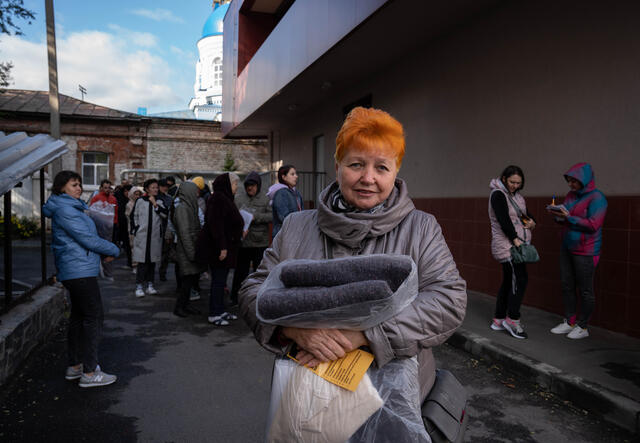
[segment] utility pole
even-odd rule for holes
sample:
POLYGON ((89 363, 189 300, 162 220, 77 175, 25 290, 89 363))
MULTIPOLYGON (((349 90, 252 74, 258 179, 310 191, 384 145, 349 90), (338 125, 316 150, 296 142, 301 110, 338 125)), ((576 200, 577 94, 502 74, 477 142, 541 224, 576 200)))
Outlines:
POLYGON ((86 88, 81 85, 78 85, 79 91, 80 91, 82 96, 82 100, 84 101, 84 97, 87 92, 86 88))
MULTIPOLYGON (((55 32, 54 9, 53 0, 45 0, 47 36, 47 41, 49 76, 49 95, 50 117, 50 135, 56 140, 61 138, 60 127, 59 96, 58 91, 58 82, 57 61, 55 32)), ((52 174, 53 176, 62 169, 62 162, 60 158, 51 163, 52 174)))

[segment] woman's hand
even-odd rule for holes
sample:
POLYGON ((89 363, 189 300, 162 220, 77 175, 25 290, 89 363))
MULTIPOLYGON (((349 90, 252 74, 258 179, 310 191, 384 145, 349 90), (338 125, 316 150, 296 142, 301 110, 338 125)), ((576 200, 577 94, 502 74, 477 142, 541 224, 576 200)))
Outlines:
POLYGON ((527 219, 524 223, 524 228, 527 229, 532 230, 535 228, 536 224, 532 219, 527 219))
POLYGON ((552 209, 554 210, 548 209, 547 211, 551 214, 560 219, 564 219, 569 216, 569 212, 566 209, 560 208, 556 209, 552 209))
MULTIPOLYGON (((289 327, 285 327, 281 329, 284 336, 294 341, 301 349, 296 357, 300 364, 313 367, 322 362, 332 361, 342 357, 348 352, 358 347, 348 339, 342 331, 337 329, 312 329, 289 327)), ((358 341, 355 334, 351 337, 356 341, 358 341)), ((362 338, 366 342, 362 334, 362 338)))
POLYGON ((227 255, 227 250, 225 249, 220 251, 219 260, 220 261, 224 261, 226 259, 227 255))
POLYGON ((155 197, 151 195, 149 195, 148 198, 150 203, 155 207, 157 207, 157 203, 155 197))
POLYGON ((518 238, 516 238, 513 240, 513 244, 517 247, 518 247, 524 243, 518 238))
POLYGON ((116 258, 112 256, 106 256, 105 258, 104 256, 103 262, 107 263, 111 262, 116 258))

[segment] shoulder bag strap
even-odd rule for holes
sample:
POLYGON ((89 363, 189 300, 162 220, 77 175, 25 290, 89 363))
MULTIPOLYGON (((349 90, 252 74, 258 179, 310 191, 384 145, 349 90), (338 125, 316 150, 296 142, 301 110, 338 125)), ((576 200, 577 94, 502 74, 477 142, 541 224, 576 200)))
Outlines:
MULTIPOLYGON (((516 203, 513 199, 508 191, 505 194, 510 202, 514 208, 519 219, 521 224, 524 226, 522 222, 521 218, 523 215, 523 213, 521 209, 516 203)), ((526 229, 523 229, 524 235, 525 238, 523 239, 526 243, 526 229)))

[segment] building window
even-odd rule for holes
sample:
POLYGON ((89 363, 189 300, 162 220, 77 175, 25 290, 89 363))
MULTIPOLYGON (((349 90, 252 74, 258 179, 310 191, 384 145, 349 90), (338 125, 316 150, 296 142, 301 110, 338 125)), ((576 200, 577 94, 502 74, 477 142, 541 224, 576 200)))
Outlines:
POLYGON ((86 152, 82 154, 82 175, 83 185, 88 186, 99 186, 101 180, 108 178, 109 165, 108 162, 108 154, 95 152, 86 152))

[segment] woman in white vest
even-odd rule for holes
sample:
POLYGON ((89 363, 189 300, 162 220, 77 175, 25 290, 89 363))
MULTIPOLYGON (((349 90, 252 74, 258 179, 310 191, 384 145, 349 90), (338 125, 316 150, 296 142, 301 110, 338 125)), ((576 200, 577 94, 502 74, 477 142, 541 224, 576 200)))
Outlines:
POLYGON ((525 339, 527 335, 520 320, 520 308, 528 281, 528 277, 525 263, 511 263, 511 246, 519 246, 524 242, 530 242, 532 235, 531 230, 536 226, 535 221, 527 209, 524 197, 520 193, 524 186, 525 178, 521 168, 511 165, 504 169, 500 177, 492 179, 490 183, 491 192, 488 211, 491 224, 492 239, 491 244, 492 255, 501 264, 503 272, 503 281, 496 298, 496 307, 494 317, 490 327, 494 330, 507 330, 514 338, 525 339))

